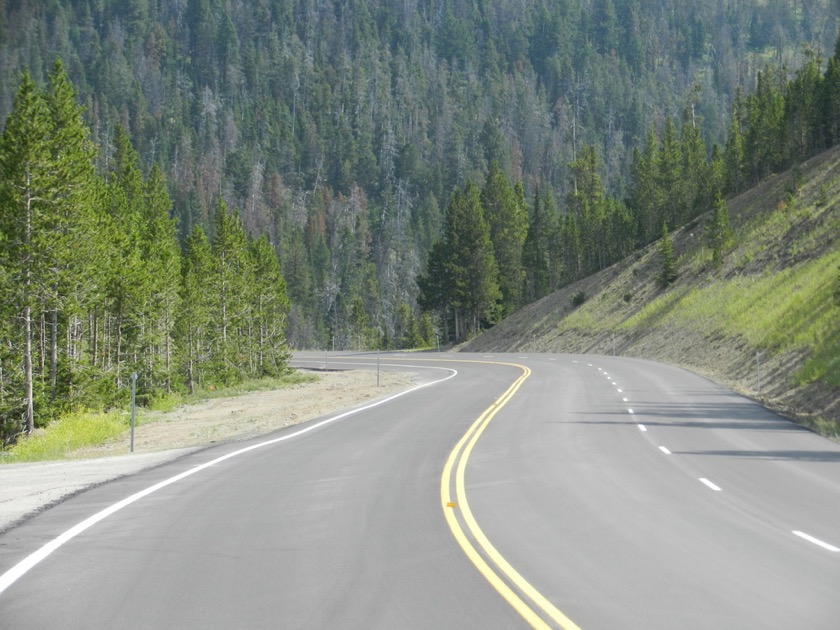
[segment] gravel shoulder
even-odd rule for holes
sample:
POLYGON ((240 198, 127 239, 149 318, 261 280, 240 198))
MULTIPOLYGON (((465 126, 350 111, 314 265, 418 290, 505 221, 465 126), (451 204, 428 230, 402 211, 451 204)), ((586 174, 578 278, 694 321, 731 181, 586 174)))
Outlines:
POLYGON ((376 371, 318 371, 318 380, 275 391, 256 392, 236 397, 212 399, 196 405, 184 406, 167 413, 147 413, 135 431, 135 452, 129 453, 129 433, 108 444, 73 452, 68 460, 38 463, 0 464, 0 531, 4 531, 46 508, 90 487, 170 461, 190 452, 217 443, 248 439, 380 398, 413 385, 414 376, 403 373, 381 373, 378 388, 376 371))

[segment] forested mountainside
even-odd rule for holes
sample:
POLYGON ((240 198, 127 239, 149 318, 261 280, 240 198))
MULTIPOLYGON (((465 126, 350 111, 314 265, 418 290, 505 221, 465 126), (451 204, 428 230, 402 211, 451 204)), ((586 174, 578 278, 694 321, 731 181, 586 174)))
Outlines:
POLYGON ((539 298, 611 264, 714 208, 704 234, 718 267, 729 238, 726 197, 792 166, 795 182, 799 162, 840 141, 840 42, 832 49, 839 7, 827 2, 582 2, 407 2, 401 3, 185 0, 146 2, 0 0, 0 295, 0 437, 7 438, 75 408, 99 408, 124 402, 134 379, 144 401, 164 393, 282 373, 289 347, 402 348, 461 341, 539 298))
POLYGON ((415 323, 418 274, 443 226, 443 213, 453 191, 470 181, 483 187, 494 159, 510 183, 520 182, 529 207, 537 190, 558 202, 552 210, 562 214, 576 181, 569 168, 588 147, 596 152, 598 183, 619 201, 629 194, 634 150, 644 146, 651 130, 663 135, 670 120, 677 130, 689 118, 710 156, 713 144, 724 145, 729 131, 731 105, 739 91, 750 94, 769 63, 783 72, 830 55, 837 27, 838 5, 828 0, 718 0, 643 2, 639 0, 538 0, 526 3, 503 0, 409 0, 397 3, 380 0, 0 0, 0 121, 9 114, 22 71, 28 70, 41 86, 58 55, 81 99, 103 172, 115 157, 114 129, 121 124, 137 150, 145 174, 157 163, 167 181, 182 245, 196 224, 213 233, 211 217, 220 197, 239 214, 249 235, 266 234, 280 257, 292 304, 288 332, 292 346, 370 346, 398 342, 415 323))

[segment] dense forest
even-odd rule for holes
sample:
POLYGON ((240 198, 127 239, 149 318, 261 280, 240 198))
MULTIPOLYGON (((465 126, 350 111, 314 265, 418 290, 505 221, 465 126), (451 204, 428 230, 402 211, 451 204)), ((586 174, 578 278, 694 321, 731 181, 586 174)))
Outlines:
POLYGON ((525 4, 501 0, 410 0, 400 3, 347 0, 0 0, 0 119, 3 123, 3 229, 0 412, 7 427, 48 417, 66 406, 98 405, 124 395, 128 374, 140 372, 145 394, 276 371, 284 366, 286 347, 414 347, 459 340, 558 287, 604 267, 718 204, 720 199, 835 143, 840 135, 840 68, 835 44, 839 7, 827 0, 703 0, 693 3, 628 0, 538 0, 525 4), (32 184, 31 201, 13 183, 25 170, 25 151, 50 174, 32 184))

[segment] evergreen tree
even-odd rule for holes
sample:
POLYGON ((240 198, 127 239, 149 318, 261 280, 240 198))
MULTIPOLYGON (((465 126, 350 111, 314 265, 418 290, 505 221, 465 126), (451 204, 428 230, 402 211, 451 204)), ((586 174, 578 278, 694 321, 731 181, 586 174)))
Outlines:
POLYGON ((213 264, 211 246, 201 226, 194 226, 192 232, 186 239, 181 268, 182 275, 180 294, 181 299, 176 321, 175 333, 181 369, 188 391, 192 394, 204 381, 204 375, 209 366, 209 354, 211 350, 211 334, 213 297, 211 291, 213 264))
POLYGON ((718 194, 712 209, 712 217, 706 225, 706 242, 712 251, 712 264, 717 270, 723 263, 723 251, 732 239, 732 230, 729 226, 729 209, 724 198, 718 194))
POLYGON ((254 274, 249 255, 246 235, 238 214, 229 212, 226 203, 220 198, 213 218, 214 236, 212 243, 212 267, 208 289, 211 293, 211 319, 214 329, 211 338, 213 353, 212 373, 222 384, 231 384, 241 381, 247 368, 248 352, 246 331, 252 312, 250 300, 253 290, 254 274))
POLYGON ((660 191, 659 201, 661 206, 656 215, 667 222, 669 229, 675 229, 687 214, 685 203, 686 196, 681 190, 684 184, 680 151, 680 145, 675 127, 670 116, 666 121, 658 156, 656 181, 660 191))
POLYGON ((746 184, 746 160, 744 142, 741 127, 741 119, 742 113, 739 95, 735 100, 731 114, 729 131, 723 158, 724 162, 725 181, 724 190, 728 195, 733 195, 742 191, 746 184))
POLYGON ((49 145, 50 125, 48 108, 42 93, 38 90, 28 74, 24 74, 0 142, 0 226, 3 265, 7 268, 8 285, 13 291, 8 300, 18 308, 12 307, 14 320, 20 322, 12 332, 13 337, 9 341, 23 362, 23 430, 29 434, 35 429, 35 377, 36 351, 33 315, 44 298, 43 287, 50 285, 50 270, 53 265, 50 242, 42 240, 51 233, 56 218, 52 201, 57 195, 57 183, 53 176, 53 156, 49 145))
POLYGON ((838 273, 835 285, 835 289, 834 296, 835 305, 840 306, 840 267, 838 267, 838 273))
POLYGON ((73 404, 74 381, 80 368, 82 347, 81 322, 87 308, 101 299, 104 276, 103 270, 107 265, 107 232, 100 233, 100 207, 96 204, 98 185, 94 165, 96 152, 82 117, 82 108, 78 105, 75 89, 69 81, 60 60, 56 60, 49 77, 50 85, 46 98, 50 116, 50 146, 53 164, 53 175, 58 181, 58 193, 55 199, 55 219, 52 224, 51 249, 54 257, 45 316, 49 323, 49 399, 52 406, 59 404, 65 409, 73 404))
POLYGON ((706 226, 705 233, 706 242, 712 251, 712 263, 715 268, 719 268, 723 262, 723 252, 725 248, 731 240, 732 234, 729 222, 728 206, 725 200, 718 194, 713 205, 712 216, 706 226))
POLYGON ((503 313, 510 314, 521 304, 524 273, 522 261, 523 249, 528 227, 527 211, 520 184, 514 192, 497 162, 493 161, 484 186, 481 192, 481 202, 489 228, 495 258, 499 271, 499 286, 502 296, 503 313))
POLYGON ((255 285, 251 300, 253 311, 252 322, 256 337, 252 343, 253 364, 255 368, 255 376, 276 376, 284 371, 289 358, 285 335, 289 306, 285 282, 281 273, 279 261, 273 247, 264 234, 251 244, 251 256, 255 285))
POLYGON ((170 218, 172 205, 163 175, 156 164, 145 184, 145 200, 140 248, 146 273, 150 280, 150 294, 145 309, 145 331, 144 349, 152 387, 163 387, 170 392, 172 387, 172 338, 176 315, 180 299, 179 293, 180 277, 179 271, 181 254, 174 220, 170 218))
POLYGON ((553 231, 549 215, 545 208, 540 195, 539 189, 535 192, 530 224, 527 231, 523 249, 523 266, 525 274, 525 282, 526 296, 529 301, 535 301, 545 296, 552 288, 550 279, 551 257, 550 239, 553 231))
POLYGON ((668 231, 667 224, 663 222, 660 242, 658 247, 659 271, 656 279, 658 283, 662 288, 666 288, 672 284, 678 276, 676 269, 676 260, 672 242, 668 231))
POLYGON ((424 272, 417 277, 417 284, 419 289, 418 304, 423 312, 435 312, 443 328, 443 339, 446 344, 450 341, 449 319, 452 300, 453 282, 452 271, 448 264, 449 254, 447 243, 443 240, 438 240, 433 245, 428 257, 424 272))
POLYGON ((836 40, 834 54, 828 61, 823 77, 822 86, 821 104, 822 130, 827 146, 833 146, 840 141, 840 30, 836 40))
POLYGON ((455 314, 455 340, 464 340, 469 333, 477 333, 483 322, 494 323, 498 315, 497 303, 501 296, 498 284, 498 268, 495 261, 490 232, 482 210, 479 191, 475 185, 469 182, 464 190, 456 190, 446 208, 445 233, 448 255, 446 264, 452 279, 451 303, 455 314))
POLYGON ((627 204, 638 228, 637 245, 644 245, 655 240, 663 219, 661 212, 664 201, 663 193, 658 181, 657 173, 659 158, 658 140, 652 128, 648 134, 644 151, 634 149, 630 175, 629 194, 627 204))

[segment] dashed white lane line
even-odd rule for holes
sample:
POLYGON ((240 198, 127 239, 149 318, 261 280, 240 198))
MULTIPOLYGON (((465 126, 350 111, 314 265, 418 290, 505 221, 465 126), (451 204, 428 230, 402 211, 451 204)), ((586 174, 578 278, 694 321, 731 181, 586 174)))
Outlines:
POLYGON ((647 430, 646 426, 642 424, 637 424, 638 428, 643 432, 646 432, 647 430))
POLYGON ((663 446, 659 446, 659 450, 663 452, 663 453, 667 455, 671 455, 671 451, 665 447, 663 446))
POLYGON ((631 408, 629 408, 628 411, 628 413, 632 415, 634 414, 634 410, 631 408))
POLYGON ((797 536, 822 548, 832 552, 840 552, 840 548, 836 547, 835 546, 818 539, 810 535, 800 531, 795 530, 791 532, 797 536))
POLYGON ((699 481, 714 491, 719 492, 723 490, 718 486, 709 480, 705 478, 699 478, 699 481))
POLYGON ((629 402, 628 398, 627 397, 623 397, 622 400, 624 402, 629 402))

